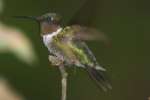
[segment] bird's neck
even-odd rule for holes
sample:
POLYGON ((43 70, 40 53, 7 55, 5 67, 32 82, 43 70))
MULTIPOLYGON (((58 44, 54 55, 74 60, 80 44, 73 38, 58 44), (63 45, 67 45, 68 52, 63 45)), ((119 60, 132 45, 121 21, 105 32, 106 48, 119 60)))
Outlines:
POLYGON ((52 34, 56 32, 61 29, 61 27, 57 25, 48 25, 44 26, 41 26, 41 33, 42 37, 43 35, 52 34))
POLYGON ((53 32, 44 34, 41 36, 46 37, 47 37, 51 38, 56 35, 60 33, 62 30, 61 26, 60 28, 53 32))

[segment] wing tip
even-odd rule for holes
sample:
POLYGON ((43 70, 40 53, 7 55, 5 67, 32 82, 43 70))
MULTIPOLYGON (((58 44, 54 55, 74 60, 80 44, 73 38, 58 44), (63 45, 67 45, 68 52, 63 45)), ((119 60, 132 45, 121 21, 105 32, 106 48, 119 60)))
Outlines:
POLYGON ((107 92, 107 91, 112 89, 112 86, 107 78, 105 74, 105 71, 101 70, 98 70, 94 68, 88 67, 87 70, 89 74, 89 76, 90 76, 92 80, 94 80, 98 87, 102 89, 103 91, 107 92))

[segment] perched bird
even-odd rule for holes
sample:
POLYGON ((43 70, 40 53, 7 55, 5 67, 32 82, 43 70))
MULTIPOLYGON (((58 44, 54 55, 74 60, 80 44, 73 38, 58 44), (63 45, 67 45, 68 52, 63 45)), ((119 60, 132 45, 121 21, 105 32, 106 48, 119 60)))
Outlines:
POLYGON ((99 33, 96 29, 92 28, 89 28, 78 25, 74 25, 68 26, 65 27, 61 26, 61 20, 62 20, 61 16, 55 13, 48 13, 41 16, 35 17, 29 16, 25 16, 21 18, 27 18, 34 19, 40 23, 40 27, 41 35, 42 36, 44 45, 48 48, 49 54, 49 59, 53 65, 58 66, 61 64, 65 64, 63 65, 68 66, 80 67, 84 68, 88 73, 92 80, 93 79, 96 83, 99 87, 100 87, 105 91, 112 88, 108 80, 105 75, 106 73, 106 69, 99 65, 95 57, 84 41, 98 39, 98 38, 105 39, 103 34, 99 35, 99 33))

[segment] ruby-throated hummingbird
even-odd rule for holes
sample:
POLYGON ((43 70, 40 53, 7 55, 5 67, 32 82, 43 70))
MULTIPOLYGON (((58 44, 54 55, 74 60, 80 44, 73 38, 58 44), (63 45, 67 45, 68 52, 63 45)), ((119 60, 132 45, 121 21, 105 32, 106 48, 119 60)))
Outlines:
POLYGON ((53 65, 59 66, 62 63, 66 66, 82 67, 83 68, 86 70, 91 78, 92 79, 96 82, 96 84, 104 90, 107 91, 105 90, 111 89, 111 85, 110 85, 108 80, 105 75, 106 71, 103 67, 99 65, 95 57, 84 41, 85 40, 90 40, 95 39, 100 36, 97 36, 99 35, 94 33, 98 33, 95 29, 84 27, 77 25, 66 26, 66 27, 61 26, 61 16, 55 13, 48 13, 41 16, 36 17, 30 16, 23 16, 18 18, 28 18, 33 19, 40 23, 41 36, 42 36, 44 44, 48 48, 49 54, 49 59, 53 65))

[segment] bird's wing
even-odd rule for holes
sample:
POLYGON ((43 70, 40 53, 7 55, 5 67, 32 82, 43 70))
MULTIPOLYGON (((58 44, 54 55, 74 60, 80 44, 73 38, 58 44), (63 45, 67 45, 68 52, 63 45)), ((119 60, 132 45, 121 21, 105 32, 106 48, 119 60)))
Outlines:
POLYGON ((98 64, 95 57, 88 47, 85 42, 82 41, 86 39, 91 40, 93 40, 95 38, 100 38, 98 31, 95 29, 73 25, 74 26, 67 27, 62 30, 59 34, 54 37, 55 42, 56 40, 56 45, 64 51, 65 55, 67 55, 71 60, 71 58, 76 59, 77 59, 84 64, 87 64, 92 65, 96 67, 101 70, 106 70, 103 68, 98 66, 98 64))
MULTIPOLYGON (((109 44, 108 38, 103 34, 105 33, 100 32, 97 30, 93 28, 90 28, 77 25, 73 25, 71 26, 65 27, 60 33, 55 36, 55 40, 57 40, 56 44, 60 46, 61 49, 65 49, 62 51, 65 51, 66 55, 65 53, 66 56, 67 54, 70 59, 71 57, 75 59, 76 57, 75 53, 70 51, 75 50, 76 50, 76 53, 77 51, 79 55, 82 51, 82 49, 85 49, 86 53, 83 53, 89 56, 88 58, 90 58, 95 62, 94 60, 96 60, 92 53, 91 52, 88 48, 85 43, 84 43, 80 41, 91 40, 101 40, 105 42, 103 43, 109 44), (83 48, 79 50, 75 48, 83 48)), ((87 57, 84 57, 87 63, 87 57)), ((101 69, 100 66, 99 69, 101 69)))
POLYGON ((90 27, 86 27, 77 25, 73 25, 72 28, 74 31, 75 29, 75 37, 76 39, 87 40, 93 40, 91 41, 96 40, 100 40, 104 42, 108 42, 108 37, 102 32, 101 32, 95 28, 90 27))
POLYGON ((64 28, 64 31, 65 35, 69 36, 70 39, 70 35, 72 39, 79 40, 83 40, 87 41, 92 40, 100 40, 106 42, 108 42, 108 37, 102 32, 101 32, 94 28, 81 26, 79 25, 74 25, 64 28))

